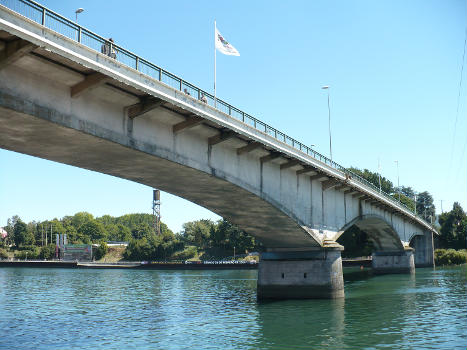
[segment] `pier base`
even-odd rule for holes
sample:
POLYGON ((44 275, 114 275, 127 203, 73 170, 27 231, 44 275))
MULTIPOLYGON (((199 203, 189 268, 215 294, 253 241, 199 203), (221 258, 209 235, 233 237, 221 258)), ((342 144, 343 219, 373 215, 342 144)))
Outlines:
POLYGON ((412 248, 404 251, 384 251, 374 252, 372 255, 372 265, 373 273, 378 274, 382 274, 405 273, 409 274, 415 272, 414 256, 412 248))
POLYGON ((342 268, 341 249, 337 248, 326 248, 313 251, 271 251, 262 253, 258 269, 257 295, 259 300, 268 299, 298 299, 321 298, 340 298, 344 297, 344 286, 342 268))

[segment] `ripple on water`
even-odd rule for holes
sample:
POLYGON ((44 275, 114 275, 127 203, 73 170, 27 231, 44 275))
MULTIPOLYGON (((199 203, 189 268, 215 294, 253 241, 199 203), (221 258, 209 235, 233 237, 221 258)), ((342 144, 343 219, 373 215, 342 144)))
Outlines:
POLYGON ((96 350, 121 348, 130 349, 386 349, 402 348, 407 349, 464 349, 467 342, 466 266, 439 270, 419 269, 416 276, 396 275, 369 277, 362 280, 346 280, 346 298, 339 300, 296 300, 262 303, 256 302, 256 271, 143 271, 121 270, 81 270, 0 268, 0 349, 52 349, 75 348, 96 350))

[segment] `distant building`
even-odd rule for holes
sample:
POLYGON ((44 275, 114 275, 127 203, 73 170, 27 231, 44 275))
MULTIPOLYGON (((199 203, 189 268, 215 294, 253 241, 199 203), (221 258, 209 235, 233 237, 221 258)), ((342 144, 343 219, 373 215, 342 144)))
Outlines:
POLYGON ((0 228, 0 237, 3 239, 5 239, 8 235, 7 231, 5 230, 1 227, 0 228))
POLYGON ((63 260, 68 261, 92 261, 93 246, 86 244, 65 244, 62 252, 61 253, 63 260))

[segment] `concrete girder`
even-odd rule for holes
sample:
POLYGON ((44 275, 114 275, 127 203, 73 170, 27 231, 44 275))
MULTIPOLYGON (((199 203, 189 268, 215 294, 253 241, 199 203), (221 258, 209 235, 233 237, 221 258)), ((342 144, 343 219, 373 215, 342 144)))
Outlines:
POLYGON ((245 153, 248 153, 263 146, 261 143, 253 141, 253 142, 248 143, 247 145, 239 148, 237 148, 237 155, 241 155, 245 153))
POLYGON ((334 179, 328 179, 330 180, 323 181, 322 184, 322 190, 324 191, 332 188, 335 187, 341 183, 338 180, 334 179))
POLYGON ((128 117, 132 119, 136 117, 140 116, 162 105, 165 101, 162 100, 157 98, 151 97, 150 98, 146 98, 142 99, 139 103, 126 107, 128 108, 128 117))
POLYGON ((280 165, 280 169, 282 170, 287 169, 300 164, 301 162, 298 160, 292 160, 294 159, 290 160, 286 163, 280 165))
POLYGON ((366 194, 358 192, 354 194, 351 196, 354 198, 360 198, 366 196, 366 194))
POLYGON ((341 184, 341 185, 335 187, 336 190, 340 191, 344 191, 344 192, 350 189, 350 187, 349 186, 345 184, 341 184))
POLYGON ((272 152, 268 155, 264 156, 260 158, 260 162, 263 163, 265 163, 281 157, 283 155, 279 152, 272 152))
POLYGON ((15 40, 11 42, 7 42, 4 46, 3 50, 0 54, 0 70, 27 54, 36 48, 37 46, 31 43, 21 39, 15 40))
POLYGON ((174 125, 172 129, 174 134, 190 128, 192 128, 202 123, 204 119, 201 117, 194 115, 190 116, 186 120, 181 122, 174 125))
POLYGON ((98 87, 106 83, 110 78, 103 74, 98 72, 96 72, 86 76, 83 81, 71 87, 70 92, 70 96, 75 99, 85 92, 98 87))
POLYGON ((208 142, 209 146, 212 146, 220 143, 235 137, 236 133, 232 131, 222 131, 220 134, 213 136, 208 139, 208 142))
POLYGON ((298 175, 305 174, 316 175, 317 173, 316 168, 309 166, 304 166, 304 168, 296 171, 297 176, 298 175))
POLYGON ((315 174, 317 175, 310 176, 310 180, 313 181, 313 180, 317 180, 321 182, 329 179, 330 178, 320 173, 315 174))

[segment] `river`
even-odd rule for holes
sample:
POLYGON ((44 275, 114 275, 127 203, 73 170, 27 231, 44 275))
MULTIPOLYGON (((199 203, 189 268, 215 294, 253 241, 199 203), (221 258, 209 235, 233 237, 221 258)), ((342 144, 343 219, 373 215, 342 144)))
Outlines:
POLYGON ((417 269, 416 275, 392 275, 378 276, 345 274, 345 300, 295 300, 261 303, 256 300, 256 271, 201 271, 103 270, 26 268, 0 268, 0 349, 163 349, 424 349, 467 349, 467 270, 465 266, 430 269, 417 269))

